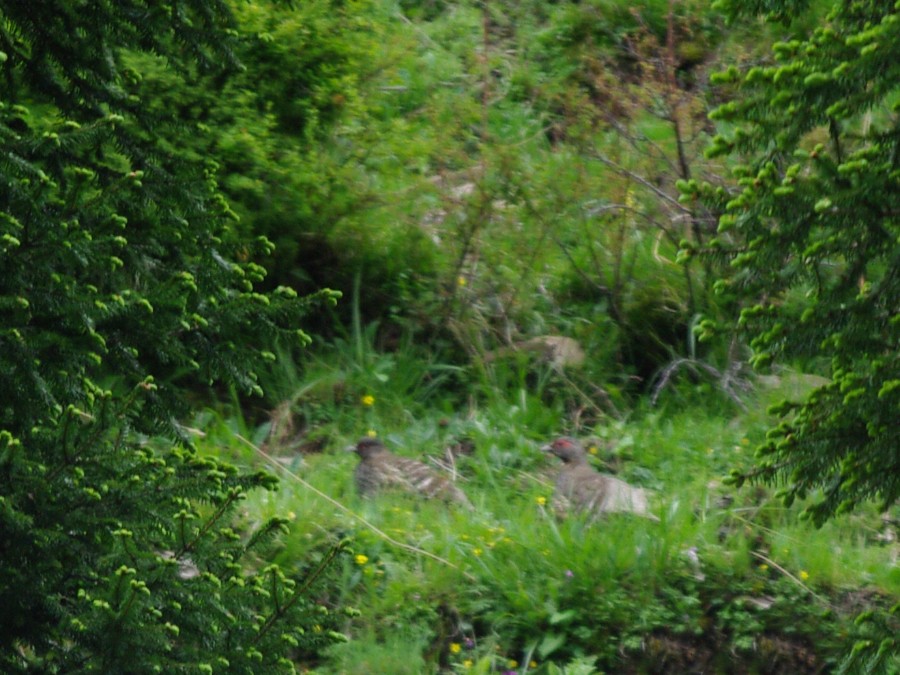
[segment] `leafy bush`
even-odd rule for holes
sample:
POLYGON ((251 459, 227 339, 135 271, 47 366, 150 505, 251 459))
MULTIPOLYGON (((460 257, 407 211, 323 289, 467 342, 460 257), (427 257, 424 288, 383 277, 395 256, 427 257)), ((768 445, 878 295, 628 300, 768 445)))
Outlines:
POLYGON ((183 420, 193 396, 218 386, 259 394, 256 369, 273 355, 264 349, 275 339, 303 343, 307 338, 297 326, 314 301, 282 288, 266 296, 253 291, 265 271, 248 260, 251 246, 235 237, 211 169, 182 151, 185 127, 143 105, 136 91, 140 77, 126 51, 163 54, 183 76, 234 63, 227 28, 232 20, 220 3, 194 0, 169 13, 156 2, 93 3, 90 13, 67 2, 0 2, 2 89, 0 132, 5 150, 0 158, 0 304, 5 308, 0 347, 0 599, 0 667, 5 672, 165 672, 293 670, 293 663, 340 639, 332 609, 313 601, 308 587, 323 574, 340 546, 291 578, 259 557, 284 529, 284 519, 251 522, 236 516, 248 490, 273 490, 276 480, 262 473, 245 472, 198 454, 183 420))
MULTIPOLYGON (((755 364, 762 368, 783 359, 828 360, 829 381, 804 400, 783 402, 777 409, 781 421, 761 448, 758 468, 735 476, 735 480, 787 481, 784 496, 789 501, 815 495, 806 512, 818 524, 867 500, 878 499, 885 510, 900 499, 900 476, 896 443, 896 414, 900 399, 900 321, 897 313, 898 277, 896 210, 897 154, 894 149, 897 65, 886 55, 897 42, 898 9, 877 5, 849 9, 836 2, 823 24, 806 37, 775 44, 772 64, 752 68, 744 75, 733 67, 718 77, 723 86, 740 85, 742 97, 718 108, 713 115, 726 126, 710 148, 710 154, 743 154, 748 160, 734 169, 737 182, 719 222, 716 250, 727 250, 736 272, 716 285, 745 299, 739 325, 751 337, 755 364)), ((788 3, 753 3, 754 9, 778 18, 794 16, 798 10, 788 3)), ((693 181, 682 184, 687 197, 721 198, 709 186, 693 181)), ((714 333, 715 323, 708 321, 705 332, 714 333)))

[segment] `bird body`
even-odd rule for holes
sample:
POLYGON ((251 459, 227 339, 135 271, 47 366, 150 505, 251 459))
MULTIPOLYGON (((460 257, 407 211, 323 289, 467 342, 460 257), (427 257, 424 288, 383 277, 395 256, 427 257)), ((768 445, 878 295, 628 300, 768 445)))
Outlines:
POLYGON ((544 447, 544 450, 557 456, 564 462, 557 477, 553 502, 554 509, 558 512, 563 512, 573 509, 588 513, 594 518, 606 513, 631 513, 654 520, 658 520, 649 510, 647 490, 633 486, 615 477, 599 473, 588 463, 586 454, 581 444, 573 438, 563 437, 544 447))
POLYGON ((427 465, 414 459, 399 456, 389 451, 379 439, 364 437, 349 449, 354 450, 361 460, 353 473, 358 495, 368 497, 385 490, 395 489, 427 498, 436 498, 458 503, 471 508, 471 504, 465 494, 451 481, 427 465))

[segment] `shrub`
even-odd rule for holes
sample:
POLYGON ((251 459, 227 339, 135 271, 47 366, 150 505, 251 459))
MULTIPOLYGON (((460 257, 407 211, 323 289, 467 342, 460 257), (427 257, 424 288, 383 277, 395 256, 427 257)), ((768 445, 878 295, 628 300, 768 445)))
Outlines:
POLYGON ((133 91, 141 73, 123 66, 126 50, 165 55, 181 74, 207 72, 218 62, 233 66, 226 29, 231 19, 220 3, 203 0, 182 3, 170 16, 155 2, 92 3, 90 17, 68 2, 28 3, 0 2, 2 27, 0 133, 5 148, 0 161, 0 302, 5 311, 0 337, 0 591, 0 668, 5 672, 164 672, 292 670, 292 661, 339 639, 331 610, 312 602, 308 590, 340 547, 294 579, 257 557, 285 525, 278 517, 263 523, 239 522, 235 511, 248 490, 275 487, 272 476, 243 472, 195 452, 189 430, 180 424, 192 394, 212 385, 258 393, 255 369, 268 357, 265 346, 274 339, 303 341, 298 322, 312 301, 284 288, 266 296, 253 292, 265 271, 247 260, 249 247, 234 236, 211 169, 179 152, 186 129, 146 109, 133 91))

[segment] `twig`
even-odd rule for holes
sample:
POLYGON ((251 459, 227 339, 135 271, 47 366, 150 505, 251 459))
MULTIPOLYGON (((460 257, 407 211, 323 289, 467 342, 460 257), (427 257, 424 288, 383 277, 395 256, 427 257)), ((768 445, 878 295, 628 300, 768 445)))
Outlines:
POLYGON ((339 502, 313 486, 288 468, 282 465, 270 455, 240 434, 236 434, 237 438, 251 448, 266 460, 269 464, 285 474, 344 513, 348 515, 362 524, 390 544, 414 553, 420 554, 450 567, 459 570, 469 581, 476 581, 475 577, 448 560, 430 552, 396 540, 361 516, 352 511, 339 502))
POLYGON ((828 599, 816 593, 798 578, 781 566, 766 556, 756 551, 750 551, 751 555, 769 565, 786 576, 806 591, 815 598, 827 606, 832 607, 828 599))
POLYGON ((748 518, 737 515, 738 512, 745 511, 751 511, 754 516, 762 510, 759 505, 754 507, 743 507, 729 510, 729 515, 736 520, 741 522, 753 528, 772 535, 778 535, 786 540, 799 545, 804 544, 801 540, 787 535, 774 529, 762 525, 748 518))

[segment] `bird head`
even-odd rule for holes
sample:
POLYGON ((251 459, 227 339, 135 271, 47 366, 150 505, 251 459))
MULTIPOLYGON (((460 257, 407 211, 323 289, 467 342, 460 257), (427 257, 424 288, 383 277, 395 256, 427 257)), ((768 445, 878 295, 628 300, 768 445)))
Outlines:
POLYGON ((575 463, 585 461, 585 454, 582 445, 576 439, 569 437, 560 437, 549 444, 540 448, 544 451, 558 456, 564 463, 575 463))
POLYGON ((347 451, 354 451, 363 459, 370 457, 379 452, 385 450, 385 447, 381 441, 375 438, 366 436, 362 438, 355 444, 347 447, 347 451))

